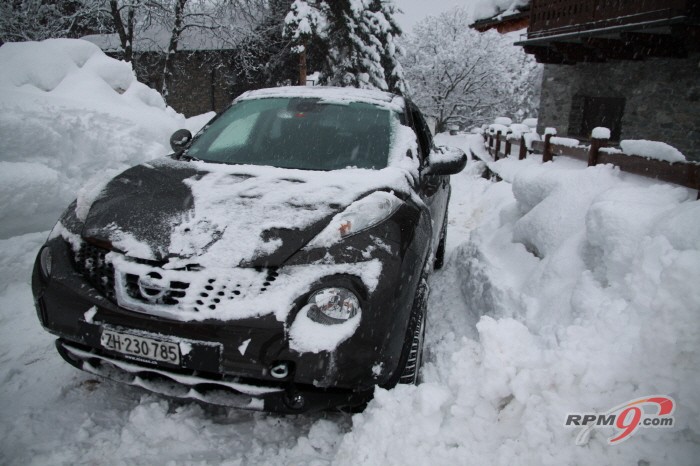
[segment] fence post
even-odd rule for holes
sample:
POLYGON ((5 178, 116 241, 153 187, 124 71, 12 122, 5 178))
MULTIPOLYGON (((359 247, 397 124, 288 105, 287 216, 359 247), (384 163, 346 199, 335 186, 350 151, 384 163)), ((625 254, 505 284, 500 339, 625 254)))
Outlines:
POLYGON ((551 148, 551 144, 550 139, 551 141, 552 134, 546 134, 545 137, 544 141, 543 158, 543 163, 545 162, 552 161, 553 156, 552 153, 551 148))
POLYGON ((500 149, 500 145, 501 141, 500 140, 501 132, 499 129, 496 134, 496 139, 494 156, 494 160, 497 162, 500 149))
POLYGON ((505 151, 504 149, 505 157, 508 157, 511 153, 511 142, 509 138, 510 133, 511 134, 511 130, 506 133, 505 151))
POLYGON ((519 160, 524 160, 526 157, 527 152, 527 148, 524 136, 522 134, 520 139, 519 156, 519 160))
POLYGON ((597 163, 599 149, 606 146, 608 139, 606 138, 600 138, 592 137, 588 157, 588 166, 595 166, 597 163))

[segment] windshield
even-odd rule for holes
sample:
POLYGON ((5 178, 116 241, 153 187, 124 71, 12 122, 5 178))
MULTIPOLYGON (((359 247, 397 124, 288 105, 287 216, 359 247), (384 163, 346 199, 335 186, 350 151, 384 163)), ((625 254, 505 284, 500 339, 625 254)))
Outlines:
POLYGON ((201 160, 219 163, 265 165, 287 168, 321 170, 332 170, 350 167, 379 169, 387 166, 393 129, 399 122, 399 115, 391 110, 367 103, 325 101, 319 98, 267 98, 239 101, 219 117, 194 140, 186 154, 201 160))

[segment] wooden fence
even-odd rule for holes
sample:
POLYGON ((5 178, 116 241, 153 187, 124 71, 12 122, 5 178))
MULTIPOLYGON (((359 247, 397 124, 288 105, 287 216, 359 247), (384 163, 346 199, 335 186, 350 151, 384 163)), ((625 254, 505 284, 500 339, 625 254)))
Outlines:
POLYGON ((554 156, 565 156, 587 162, 588 166, 594 166, 598 164, 612 164, 618 167, 622 171, 664 181, 693 189, 699 190, 697 199, 700 199, 700 164, 692 162, 678 162, 674 163, 616 152, 611 152, 600 150, 607 145, 607 140, 601 139, 592 139, 590 146, 571 146, 551 143, 551 134, 545 135, 544 141, 532 141, 531 150, 527 148, 524 137, 514 138, 511 133, 504 135, 499 131, 494 134, 484 134, 489 154, 496 160, 511 156, 513 152, 513 146, 517 146, 517 153, 520 160, 525 159, 529 153, 541 153, 543 162, 552 161, 554 156))

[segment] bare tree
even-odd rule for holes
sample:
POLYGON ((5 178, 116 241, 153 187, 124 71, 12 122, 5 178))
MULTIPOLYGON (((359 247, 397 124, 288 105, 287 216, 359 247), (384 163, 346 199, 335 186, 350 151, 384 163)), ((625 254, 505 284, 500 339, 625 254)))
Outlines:
POLYGON ((1 0, 0 5, 0 43, 43 40, 48 38, 67 37, 77 37, 92 32, 100 32, 106 30, 108 19, 96 1, 92 0, 1 0))
MULTIPOLYGON (((131 62, 133 58, 133 48, 134 42, 137 11, 144 10, 143 0, 109 0, 109 11, 114 29, 118 35, 123 53, 123 59, 128 62, 131 62)), ((143 16, 139 19, 143 22, 143 16)))
POLYGON ((458 7, 437 17, 429 17, 415 27, 404 43, 406 54, 403 62, 406 78, 410 86, 410 95, 426 114, 437 120, 437 131, 443 131, 451 124, 470 125, 477 124, 503 113, 512 113, 525 101, 519 94, 527 90, 528 77, 537 69, 537 65, 520 50, 512 45, 512 41, 494 32, 479 33, 470 28, 468 14, 458 7))
POLYGON ((169 94, 169 90, 173 75, 173 64, 179 41, 184 29, 189 26, 185 21, 185 8, 188 0, 174 0, 173 23, 170 37, 165 57, 163 73, 163 78, 161 92, 167 103, 169 94))
POLYGON ((161 12, 156 14, 159 19, 161 26, 169 30, 169 38, 166 50, 162 75, 162 82, 161 93, 167 102, 175 70, 175 58, 178 51, 180 42, 186 32, 192 36, 197 35, 206 36, 211 46, 224 47, 231 49, 236 49, 240 47, 244 39, 254 33, 254 27, 260 22, 260 18, 268 4, 267 0, 147 0, 161 12))

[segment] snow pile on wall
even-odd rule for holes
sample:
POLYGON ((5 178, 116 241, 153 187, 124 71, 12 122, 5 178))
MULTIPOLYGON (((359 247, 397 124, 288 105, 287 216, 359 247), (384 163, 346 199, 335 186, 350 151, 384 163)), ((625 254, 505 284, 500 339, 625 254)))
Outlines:
MULTIPOLYGON (((482 188, 470 187, 471 209, 460 222, 478 221, 480 225, 447 261, 457 269, 467 309, 447 300, 431 307, 427 330, 433 340, 424 374, 426 383, 416 387, 399 387, 389 392, 380 389, 367 411, 353 418, 353 429, 344 438, 336 458, 340 464, 684 464, 696 464, 700 431, 700 380, 698 374, 700 319, 700 202, 695 201, 695 191, 624 174, 609 166, 585 168, 585 163, 562 159, 549 164, 508 159, 491 164, 493 171, 516 172, 513 184, 453 178, 453 183, 478 183, 482 188), (653 394, 671 395, 677 402, 673 429, 639 429, 627 442, 613 446, 606 444, 614 429, 598 427, 584 446, 574 445, 580 429, 563 427, 568 413, 603 412, 628 400, 653 394), (471 314, 478 318, 477 334, 470 336, 455 325, 471 314)), ((475 152, 483 142, 478 136, 470 136, 475 152)), ((446 293, 452 282, 437 290, 446 293)))
POLYGON ((41 42, 7 43, 0 47, 0 165, 0 238, 50 228, 60 213, 76 195, 79 187, 94 174, 113 175, 131 165, 169 152, 169 136, 176 130, 187 125, 185 118, 166 105, 159 93, 136 80, 130 64, 107 57, 93 44, 81 40, 55 39, 41 42))

